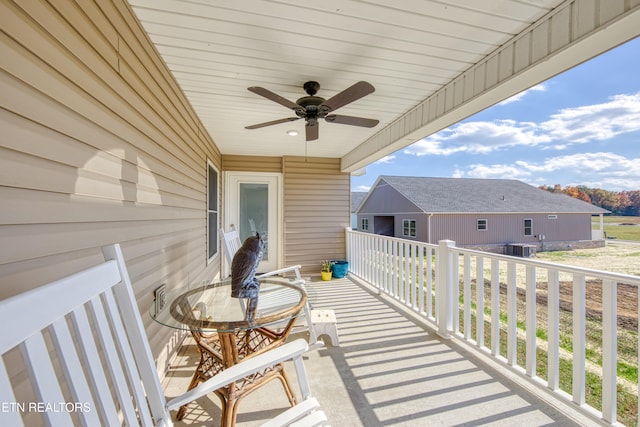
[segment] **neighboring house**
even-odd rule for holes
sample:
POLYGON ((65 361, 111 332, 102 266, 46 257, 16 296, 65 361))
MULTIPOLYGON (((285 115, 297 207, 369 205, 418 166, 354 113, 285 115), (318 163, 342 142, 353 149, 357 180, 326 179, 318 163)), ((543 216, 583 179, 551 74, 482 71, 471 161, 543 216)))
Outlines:
POLYGON ((506 252, 509 244, 535 245, 539 249, 553 249, 604 245, 603 241, 591 241, 592 215, 602 215, 608 211, 565 195, 548 192, 516 180, 498 179, 475 179, 380 176, 357 211, 358 231, 404 238, 433 243, 446 239, 455 241, 459 246, 473 247, 494 252, 506 252))
POLYGON ((357 210, 364 199, 368 193, 366 192, 351 192, 351 228, 357 231, 358 227, 357 214, 357 210))

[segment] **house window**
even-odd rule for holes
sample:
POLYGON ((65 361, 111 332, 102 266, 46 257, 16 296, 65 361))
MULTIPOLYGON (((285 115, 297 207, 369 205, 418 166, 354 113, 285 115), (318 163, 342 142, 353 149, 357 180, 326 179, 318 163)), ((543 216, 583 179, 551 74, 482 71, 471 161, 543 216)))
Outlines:
POLYGON ((415 237, 416 235, 416 220, 403 219, 403 236, 415 237))
POLYGON ((369 225, 368 218, 362 218, 361 221, 361 230, 366 231, 370 230, 369 229, 369 225))
POLYGON ((548 215, 548 219, 550 220, 554 220, 558 218, 558 216, 556 215, 548 215))
POLYGON ((488 228, 487 219, 477 219, 477 230, 480 231, 486 231, 488 228))
POLYGON ((532 234, 532 219, 524 219, 524 235, 527 236, 531 236, 532 234))
POLYGON ((218 179, 218 172, 209 160, 207 164, 208 173, 207 178, 207 194, 208 198, 207 203, 207 225, 208 261, 210 262, 214 256, 218 253, 218 208, 219 204, 218 179))

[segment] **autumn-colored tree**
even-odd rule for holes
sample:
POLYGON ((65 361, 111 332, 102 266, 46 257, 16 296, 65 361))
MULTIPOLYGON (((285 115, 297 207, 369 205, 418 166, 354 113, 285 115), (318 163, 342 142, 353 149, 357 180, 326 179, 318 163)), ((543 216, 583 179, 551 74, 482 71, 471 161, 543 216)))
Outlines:
POLYGON ((555 193, 563 193, 575 198, 611 211, 615 215, 640 216, 640 190, 614 192, 598 188, 591 188, 584 186, 568 186, 563 188, 558 184, 552 186, 542 185, 538 188, 555 193))

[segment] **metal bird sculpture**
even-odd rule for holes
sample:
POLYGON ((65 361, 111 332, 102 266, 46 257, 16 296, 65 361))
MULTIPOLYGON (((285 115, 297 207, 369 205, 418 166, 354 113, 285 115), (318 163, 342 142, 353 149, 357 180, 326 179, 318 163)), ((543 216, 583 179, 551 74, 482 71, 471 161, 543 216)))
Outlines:
POLYGON ((258 265, 262 259, 264 243, 259 234, 258 232, 255 236, 251 236, 246 239, 233 257, 231 268, 232 297, 241 298, 258 298, 260 284, 255 275, 258 265))

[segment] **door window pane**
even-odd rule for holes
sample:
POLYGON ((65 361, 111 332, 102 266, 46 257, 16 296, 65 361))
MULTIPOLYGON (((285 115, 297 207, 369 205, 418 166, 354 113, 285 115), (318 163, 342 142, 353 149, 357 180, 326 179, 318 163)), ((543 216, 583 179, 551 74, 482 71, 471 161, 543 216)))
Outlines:
POLYGON ((240 183, 239 194, 239 227, 238 231, 242 241, 249 237, 259 233, 265 243, 265 247, 263 253, 263 259, 268 261, 268 184, 256 183, 240 183))

